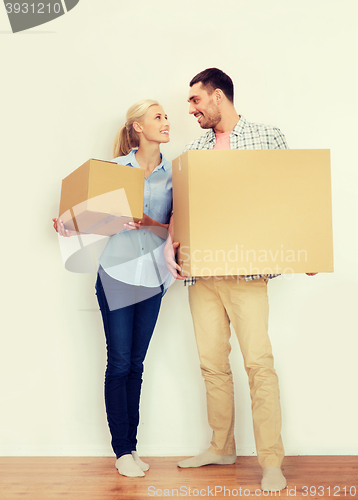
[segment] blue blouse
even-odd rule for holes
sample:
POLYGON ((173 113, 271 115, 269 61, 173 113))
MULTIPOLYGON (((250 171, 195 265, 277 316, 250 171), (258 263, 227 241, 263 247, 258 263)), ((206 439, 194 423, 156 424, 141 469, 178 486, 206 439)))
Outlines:
MULTIPOLYGON (((142 228, 138 230, 124 230, 110 237, 108 242, 99 260, 100 265, 106 273, 115 279, 129 284, 150 287, 156 287, 164 283, 170 282, 170 275, 165 262, 163 251, 166 241, 167 231, 163 231, 163 238, 156 235, 146 228, 142 228)), ((145 176, 143 212, 153 219, 163 224, 169 224, 172 208, 172 165, 161 155, 161 163, 153 170, 148 179, 145 176)), ((136 168, 140 168, 135 156, 136 150, 132 150, 128 155, 116 158, 112 161, 118 164, 130 166, 136 168)))

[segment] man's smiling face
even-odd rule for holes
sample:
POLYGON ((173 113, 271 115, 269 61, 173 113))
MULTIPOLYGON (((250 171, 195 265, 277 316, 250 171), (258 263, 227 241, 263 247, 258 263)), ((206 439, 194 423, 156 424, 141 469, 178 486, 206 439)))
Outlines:
POLYGON ((217 105, 214 99, 214 92, 210 94, 207 91, 203 86, 201 82, 197 82, 190 89, 188 102, 190 103, 189 114, 193 114, 196 117, 201 128, 205 129, 214 128, 221 120, 221 114, 217 105))

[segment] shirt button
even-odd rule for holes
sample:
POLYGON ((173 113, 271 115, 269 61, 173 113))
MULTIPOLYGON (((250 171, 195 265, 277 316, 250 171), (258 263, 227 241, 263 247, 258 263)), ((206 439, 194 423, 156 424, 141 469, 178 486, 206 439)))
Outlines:
POLYGON ((146 203, 145 207, 149 206, 147 205, 146 203))

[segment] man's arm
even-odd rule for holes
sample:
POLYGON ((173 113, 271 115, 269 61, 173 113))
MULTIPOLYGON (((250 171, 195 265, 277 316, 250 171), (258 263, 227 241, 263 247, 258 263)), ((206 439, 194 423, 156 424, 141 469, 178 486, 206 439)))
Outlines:
MULTIPOLYGON (((288 149, 288 146, 285 137, 280 130, 281 129, 275 128, 274 129, 274 141, 275 149, 288 149)), ((319 273, 305 273, 306 275, 311 276, 318 274, 319 273)))
POLYGON ((273 138, 274 148, 272 149, 288 149, 288 147, 286 139, 283 133, 278 128, 274 128, 274 134, 273 138))

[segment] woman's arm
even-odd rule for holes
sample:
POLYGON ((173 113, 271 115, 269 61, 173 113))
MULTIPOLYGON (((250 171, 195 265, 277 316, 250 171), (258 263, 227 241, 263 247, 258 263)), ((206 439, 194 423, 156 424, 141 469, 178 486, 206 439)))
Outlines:
POLYGON ((64 237, 70 237, 78 233, 75 231, 66 229, 62 221, 58 218, 52 218, 54 230, 55 229, 56 230, 58 234, 64 237))

